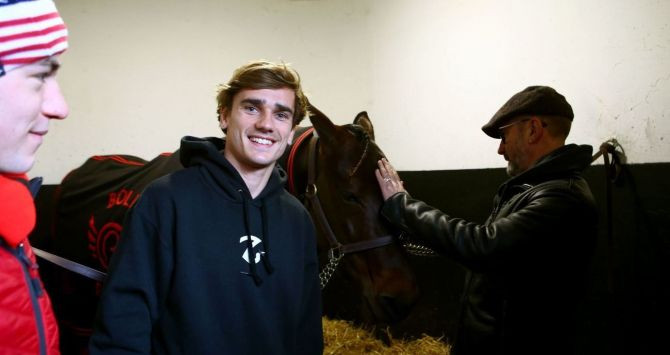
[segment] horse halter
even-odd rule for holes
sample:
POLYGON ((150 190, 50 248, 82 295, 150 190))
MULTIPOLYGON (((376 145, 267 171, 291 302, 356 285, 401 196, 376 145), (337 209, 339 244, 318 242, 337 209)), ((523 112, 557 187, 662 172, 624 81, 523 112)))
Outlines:
MULTIPOLYGON (((332 229, 324 212, 317 194, 316 177, 317 146, 319 138, 314 132, 314 128, 310 128, 301 135, 296 141, 291 150, 288 163, 289 177, 289 188, 293 194, 295 190, 293 183, 293 160, 299 145, 310 135, 313 135, 309 142, 308 153, 308 175, 305 196, 313 213, 314 220, 325 232, 330 248, 328 251, 328 263, 319 276, 321 283, 321 290, 325 287, 336 268, 341 258, 346 255, 373 249, 392 244, 394 239, 393 236, 388 235, 373 239, 345 244, 340 243, 332 229)), ((367 145, 356 167, 357 169, 364 156, 367 152, 367 145)))

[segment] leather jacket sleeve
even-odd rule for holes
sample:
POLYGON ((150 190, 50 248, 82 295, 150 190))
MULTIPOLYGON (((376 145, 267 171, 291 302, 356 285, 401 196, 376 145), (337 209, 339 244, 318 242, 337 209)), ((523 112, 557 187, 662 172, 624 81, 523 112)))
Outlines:
POLYGON ((483 271, 505 266, 506 262, 512 260, 516 263, 532 254, 534 258, 542 258, 541 251, 552 249, 551 254, 555 256, 558 248, 568 248, 575 245, 564 240, 576 234, 574 228, 583 224, 578 221, 586 215, 590 218, 594 215, 585 211, 585 204, 578 194, 572 193, 570 189, 553 188, 551 189, 539 189, 522 194, 520 198, 514 198, 505 205, 497 216, 492 216, 486 224, 479 224, 452 217, 421 201, 414 199, 407 193, 398 193, 389 198, 382 207, 382 215, 393 224, 411 234, 413 238, 425 244, 437 252, 448 256, 472 270, 483 271), (527 252, 534 249, 534 253, 527 252))

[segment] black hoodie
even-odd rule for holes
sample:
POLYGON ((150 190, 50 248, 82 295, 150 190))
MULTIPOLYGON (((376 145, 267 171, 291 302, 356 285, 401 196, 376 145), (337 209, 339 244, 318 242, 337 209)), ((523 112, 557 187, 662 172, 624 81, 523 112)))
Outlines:
POLYGON ((121 241, 111 263, 109 275, 101 298, 95 330, 91 340, 91 353, 230 354, 321 354, 322 348, 321 305, 314 228, 309 215, 300 202, 284 189, 285 173, 277 166, 263 191, 253 200, 239 173, 223 156, 224 140, 183 137, 181 147, 181 161, 186 168, 157 180, 148 186, 126 220, 121 241))

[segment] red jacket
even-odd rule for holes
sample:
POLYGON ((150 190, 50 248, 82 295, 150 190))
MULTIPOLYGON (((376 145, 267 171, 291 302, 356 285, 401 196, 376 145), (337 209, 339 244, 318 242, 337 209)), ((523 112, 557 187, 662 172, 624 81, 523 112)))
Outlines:
MULTIPOLYGON (((32 198, 26 186, 14 176, 0 175, 0 355, 9 354, 35 354, 54 355, 59 353, 58 329, 49 298, 40 279, 35 258, 27 238, 35 223, 35 211, 32 198)), ((19 177, 22 181, 26 177, 19 177)))

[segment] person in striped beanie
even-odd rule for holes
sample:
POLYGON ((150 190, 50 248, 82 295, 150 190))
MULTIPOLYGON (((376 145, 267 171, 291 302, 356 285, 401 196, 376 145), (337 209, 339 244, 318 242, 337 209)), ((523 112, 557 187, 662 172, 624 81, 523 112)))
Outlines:
POLYGON ((67 30, 52 0, 0 0, 0 335, 0 354, 59 354, 58 327, 51 307, 51 303, 38 274, 35 257, 28 241, 28 236, 35 225, 35 209, 26 174, 33 166, 36 152, 48 130, 50 119, 64 119, 68 113, 68 108, 55 77, 59 64, 58 57, 67 47, 67 30))

